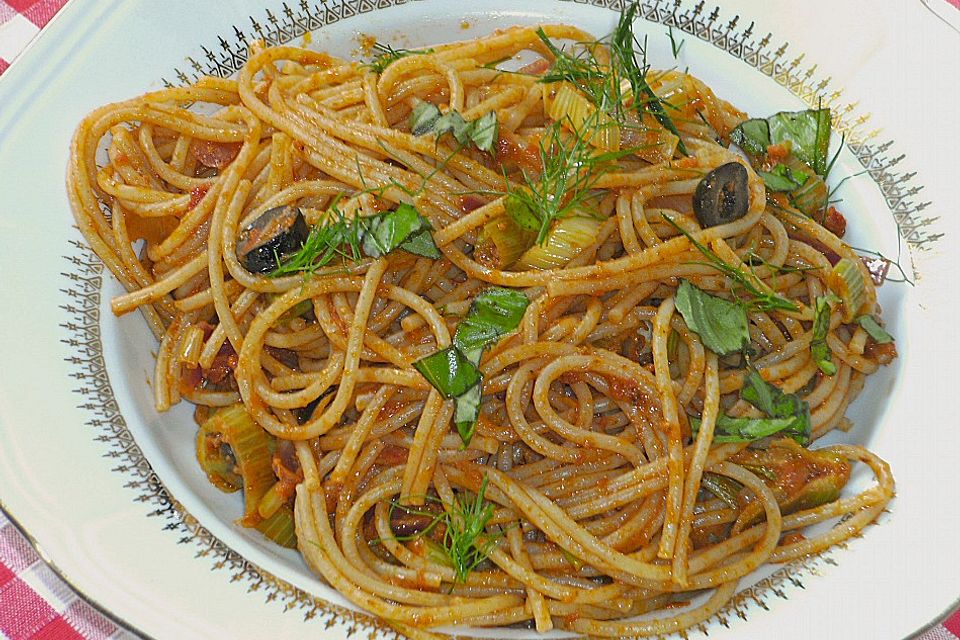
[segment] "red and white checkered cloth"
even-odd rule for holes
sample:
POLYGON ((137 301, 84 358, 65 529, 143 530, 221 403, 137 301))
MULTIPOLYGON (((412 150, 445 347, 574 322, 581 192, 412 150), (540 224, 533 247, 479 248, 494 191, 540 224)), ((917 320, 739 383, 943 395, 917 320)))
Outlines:
MULTIPOLYGON (((118 640, 134 637, 101 614, 58 578, 15 527, 0 512, 0 640, 118 640)), ((0 0, 0 76, 8 68, 11 62, 65 4, 68 0, 0 0)), ((960 610, 945 621, 929 630, 918 640, 960 640, 960 610)), ((959 9, 960 0, 946 0, 959 9)))

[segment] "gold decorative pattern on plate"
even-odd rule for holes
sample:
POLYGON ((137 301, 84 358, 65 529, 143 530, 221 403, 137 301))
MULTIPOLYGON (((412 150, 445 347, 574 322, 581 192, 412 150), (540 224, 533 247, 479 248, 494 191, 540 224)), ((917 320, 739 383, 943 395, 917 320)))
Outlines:
MULTIPOLYGON (((195 545, 198 558, 207 558, 213 569, 225 571, 233 581, 243 581, 250 591, 262 591, 267 602, 275 601, 286 611, 300 611, 306 620, 314 619, 327 628, 337 622, 348 624, 348 636, 364 631, 392 638, 399 634, 380 619, 328 602, 277 577, 235 551, 211 533, 171 495, 135 441, 118 407, 103 356, 100 323, 103 265, 83 242, 72 240, 66 258, 70 267, 62 274, 69 284, 62 291, 70 301, 61 307, 68 318, 61 324, 65 334, 63 341, 75 354, 66 360, 73 366, 74 390, 83 400, 78 407, 89 415, 86 424, 109 449, 105 456, 116 465, 111 469, 122 476, 135 501, 154 506, 149 516, 158 517, 173 535, 180 535, 178 543, 195 545)), ((921 214, 931 204, 914 199, 922 188, 915 184, 915 173, 900 173, 895 168, 905 157, 888 155, 892 142, 877 143, 878 131, 868 129, 866 117, 855 114, 855 105, 841 101, 841 92, 830 89, 828 79, 819 78, 816 68, 803 65, 804 56, 788 54, 788 44, 772 45, 773 35, 768 33, 757 39, 754 25, 736 16, 721 19, 721 9, 706 10, 704 0, 690 7, 681 0, 647 0, 641 3, 639 19, 672 28, 710 43, 766 75, 811 106, 830 106, 834 112, 834 127, 845 135, 845 144, 879 188, 904 240, 913 251, 924 251, 943 236, 935 231, 935 219, 921 214)), ((246 62, 248 45, 255 39, 270 45, 285 44, 334 22, 418 0, 325 0, 313 4, 300 0, 295 10, 285 2, 279 14, 269 10, 259 19, 250 16, 248 27, 234 26, 232 34, 219 37, 215 47, 200 46, 200 54, 186 57, 188 68, 173 70, 172 80, 161 79, 166 86, 189 83, 204 75, 229 77, 246 62)), ((836 565, 835 559, 827 552, 790 563, 741 591, 712 619, 670 637, 687 637, 694 629, 706 635, 714 622, 729 627, 756 607, 767 609, 771 597, 787 599, 789 590, 803 586, 800 577, 817 574, 824 565, 836 565)), ((627 3, 623 0, 559 0, 619 11, 627 3)))

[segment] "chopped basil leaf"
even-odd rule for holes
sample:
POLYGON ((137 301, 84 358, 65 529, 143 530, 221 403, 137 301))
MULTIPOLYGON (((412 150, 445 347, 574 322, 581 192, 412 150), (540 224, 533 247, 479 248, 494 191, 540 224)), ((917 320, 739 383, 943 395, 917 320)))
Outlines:
POLYGON ((731 134, 731 140, 752 155, 764 155, 771 144, 790 143, 792 154, 810 166, 820 176, 826 175, 828 167, 828 157, 831 128, 831 116, 829 108, 793 112, 780 112, 766 119, 752 119, 742 122, 731 134))
POLYGON ((455 346, 474 364, 478 364, 483 350, 517 328, 529 304, 528 298, 520 292, 498 287, 489 287, 475 298, 466 316, 458 325, 453 341, 455 346))
POLYGON ((812 357, 820 370, 827 376, 836 375, 837 367, 832 361, 832 353, 827 343, 826 338, 830 325, 831 303, 839 300, 835 295, 818 296, 815 301, 815 316, 813 324, 812 337, 810 348, 812 357))
POLYGON ((476 422, 479 416, 482 396, 482 380, 472 387, 463 394, 456 398, 454 420, 455 425, 465 447, 470 443, 475 431, 476 422))
POLYGON ((676 306, 689 328, 699 335, 704 345, 716 354, 723 356, 741 351, 750 342, 746 312, 743 306, 705 292, 685 280, 681 280, 675 299, 676 306))
POLYGON ((473 143, 479 150, 488 152, 492 151, 493 146, 498 138, 498 123, 497 116, 495 111, 491 111, 474 122, 473 129, 470 134, 470 138, 473 143))
POLYGON ((454 422, 465 446, 469 445, 479 413, 482 396, 482 377, 477 367, 483 350, 517 328, 529 304, 527 297, 520 292, 498 287, 488 287, 474 300, 466 316, 459 324, 452 345, 414 363, 414 367, 426 378, 428 382, 446 397, 456 399, 454 422))
POLYGON ((420 230, 411 234, 404 242, 400 244, 400 248, 413 254, 433 259, 439 259, 442 255, 436 246, 430 232, 431 228, 429 225, 420 230))
POLYGON ((857 319, 858 323, 877 344, 886 344, 894 341, 893 336, 886 331, 884 329, 873 316, 867 315, 862 315, 857 319))
POLYGON ((363 252, 370 257, 381 257, 401 247, 419 255, 430 257, 439 257, 439 253, 435 246, 429 233, 430 223, 412 206, 403 202, 396 210, 368 218, 366 222, 366 228, 363 238, 363 252))
POLYGON ((441 114, 439 108, 429 102, 420 102, 414 108, 410 117, 410 126, 412 134, 417 136, 432 133, 439 137, 447 133, 451 134, 461 146, 471 143, 481 151, 491 152, 498 135, 498 122, 495 110, 491 111, 478 119, 470 121, 465 120, 459 112, 452 110, 445 114, 441 114))
POLYGON ((413 135, 423 135, 433 130, 437 122, 441 117, 441 113, 438 107, 431 103, 423 101, 417 104, 412 111, 410 118, 410 127, 413 135))
MULTIPOLYGON (((731 417, 725 414, 721 414, 717 417, 713 439, 714 443, 725 443, 748 442, 753 441, 795 428, 798 419, 794 417, 784 418, 765 418, 731 417)), ((694 436, 699 431, 700 419, 691 416, 691 426, 694 436)))
POLYGON ((785 393, 777 387, 765 381, 756 370, 751 370, 746 379, 740 394, 742 398, 767 415, 773 418, 794 418, 793 423, 789 429, 784 429, 785 433, 802 445, 808 444, 812 429, 810 418, 810 412, 808 403, 795 394, 789 394, 785 393))
POLYGON ((831 117, 829 108, 796 112, 780 112, 767 119, 772 143, 776 144, 787 141, 792 142, 792 151, 796 157, 811 166, 818 175, 825 175, 827 168, 831 123, 831 117))
POLYGON ((773 167, 773 169, 769 172, 762 171, 758 172, 769 191, 784 192, 790 192, 804 185, 810 177, 810 176, 800 171, 795 171, 786 165, 780 163, 773 167))
POLYGON ((745 151, 752 154, 758 155, 765 154, 769 145, 771 144, 769 127, 767 121, 763 119, 750 119, 743 122, 735 128, 731 134, 731 140, 745 151))
POLYGON ((450 346, 416 361, 412 364, 427 380, 436 389, 447 398, 455 398, 461 396, 473 387, 479 384, 481 377, 480 373, 476 366, 471 362, 454 346, 450 346))

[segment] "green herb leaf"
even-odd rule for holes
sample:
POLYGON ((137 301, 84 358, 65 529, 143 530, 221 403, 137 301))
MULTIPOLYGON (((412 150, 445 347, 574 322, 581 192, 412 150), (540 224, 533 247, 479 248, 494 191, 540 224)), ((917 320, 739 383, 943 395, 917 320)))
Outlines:
POLYGON ((486 500, 484 496, 489 479, 485 476, 474 500, 458 495, 455 503, 445 520, 446 528, 443 543, 443 547, 456 572, 456 582, 464 583, 469 575, 479 564, 485 560, 496 540, 502 533, 485 539, 485 530, 494 513, 494 505, 486 500))
POLYGON ((766 119, 749 119, 738 125, 731 134, 731 140, 752 155, 765 155, 768 147, 773 144, 790 143, 792 154, 810 166, 820 176, 826 175, 828 168, 828 157, 831 126, 831 117, 829 108, 793 112, 780 112, 766 119))
POLYGON ((698 334, 706 347, 718 355, 722 356, 739 352, 750 342, 747 318, 744 306, 704 292, 686 280, 681 280, 675 298, 676 307, 691 330, 698 334))
MULTIPOLYGON (((465 491, 457 491, 453 502, 438 512, 424 509, 417 509, 391 501, 391 516, 395 508, 409 514, 421 516, 429 519, 428 525, 415 534, 407 536, 395 536, 394 540, 403 541, 421 538, 427 545, 430 559, 454 569, 456 573, 455 582, 464 583, 471 572, 488 557, 490 551, 504 533, 502 529, 493 533, 487 533, 486 529, 494 513, 494 504, 486 500, 485 495, 489 480, 486 475, 482 480, 478 493, 474 496, 465 491), (440 545, 426 538, 439 524, 443 524, 444 534, 440 545)), ((436 498, 425 496, 428 501, 439 502, 436 498)))
POLYGON ((669 25, 667 34, 669 38, 671 46, 672 55, 675 60, 678 58, 681 51, 686 41, 682 39, 678 45, 674 36, 673 27, 669 25))
POLYGON ((369 257, 380 257, 389 253, 407 243, 419 255, 430 253, 427 257, 440 257, 429 233, 430 226, 428 221, 420 215, 416 208, 403 202, 393 211, 367 218, 366 229, 363 238, 363 250, 369 257), (432 253, 427 245, 428 241, 432 248, 432 253))
POLYGON ((481 374, 475 365, 469 360, 454 346, 450 346, 414 362, 413 366, 424 376, 431 385, 447 398, 455 398, 462 395, 480 382, 481 374))
POLYGON ((893 336, 886 331, 877 321, 872 315, 862 315, 857 320, 858 323, 877 344, 886 344, 894 341, 893 336))
POLYGON ((815 316, 813 324, 812 337, 810 348, 812 357, 820 370, 827 376, 832 376, 836 374, 837 370, 836 364, 832 362, 832 353, 827 343, 826 338, 830 326, 831 304, 840 300, 835 295, 818 296, 815 301, 815 316))
POLYGON ((412 233, 405 241, 400 244, 400 248, 410 253, 424 257, 434 259, 438 259, 443 256, 436 246, 431 233, 432 226, 427 225, 419 231, 412 233))
POLYGON ((792 418, 793 422, 788 428, 782 429, 785 433, 802 445, 809 443, 812 429, 810 418, 810 411, 808 403, 795 394, 787 394, 774 385, 765 381, 756 370, 751 370, 746 379, 740 394, 741 398, 748 402, 771 418, 792 418))
POLYGON ((413 109, 410 116, 410 126, 412 134, 418 136, 426 134, 433 130, 437 122, 441 117, 441 113, 438 107, 430 102, 422 101, 417 104, 413 109))
MULTIPOLYGON (((750 370, 739 396, 767 415, 763 418, 733 417, 721 413, 716 420, 713 441, 720 443, 753 441, 780 433, 793 439, 803 446, 809 443, 812 429, 808 403, 794 394, 787 394, 775 386, 765 381, 756 370, 750 370)), ((701 422, 699 418, 691 417, 691 428, 695 436, 698 431, 701 422)))
POLYGON ((790 192, 804 185, 810 177, 810 176, 800 171, 795 171, 786 165, 779 162, 770 172, 762 171, 758 172, 769 191, 782 192, 790 192))
POLYGON ((792 142, 792 152, 801 160, 811 166, 818 175, 825 175, 827 168, 831 123, 831 117, 829 108, 795 112, 782 112, 775 114, 767 119, 772 143, 776 144, 788 141, 792 142))
POLYGON ((475 432, 476 422, 479 416, 482 397, 482 380, 456 399, 454 417, 454 423, 465 447, 469 445, 475 432))
POLYGON ((296 253, 281 261, 277 259, 277 267, 267 276, 278 277, 299 273, 310 275, 334 261, 337 257, 356 262, 361 259, 361 245, 363 233, 364 219, 358 216, 348 219, 339 209, 335 200, 331 205, 324 221, 313 226, 305 243, 296 253))
POLYGON ((480 118, 472 121, 466 121, 459 112, 452 110, 445 114, 441 114, 439 108, 429 102, 419 102, 410 114, 410 127, 413 135, 423 135, 432 133, 439 137, 449 132, 462 147, 471 143, 481 151, 491 152, 498 137, 499 126, 495 110, 491 111, 480 118))
POLYGON ((498 287, 489 287, 476 297, 464 319, 459 324, 453 340, 453 345, 415 362, 414 367, 426 378, 428 382, 446 397, 456 399, 454 423, 466 447, 473 435, 482 397, 482 377, 477 367, 483 350, 517 328, 530 301, 520 292, 498 287))
POLYGON ((739 124, 731 133, 731 140, 745 151, 751 154, 758 155, 766 154, 768 147, 771 143, 769 125, 765 119, 750 119, 739 124))
MULTIPOLYGON (((713 442, 722 443, 750 442, 785 431, 789 431, 796 428, 797 419, 793 417, 785 418, 763 418, 731 417, 721 413, 716 420, 713 442)), ((700 419, 691 416, 691 426, 694 437, 699 430, 700 419)))
POLYGON ((499 127, 496 112, 490 111, 479 119, 474 121, 470 137, 475 147, 482 151, 491 152, 498 138, 499 127))
POLYGON ((480 357, 484 349, 500 340, 503 336, 516 330, 529 304, 529 299, 519 291, 497 287, 489 287, 475 298, 466 316, 458 325, 453 341, 454 345, 474 364, 479 364, 480 357))

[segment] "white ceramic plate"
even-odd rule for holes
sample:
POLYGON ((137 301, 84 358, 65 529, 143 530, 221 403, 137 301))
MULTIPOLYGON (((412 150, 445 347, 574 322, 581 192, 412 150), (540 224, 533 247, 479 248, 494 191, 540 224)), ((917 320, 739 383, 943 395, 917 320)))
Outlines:
MULTIPOLYGON (((107 303, 120 289, 79 240, 62 186, 68 145, 75 123, 95 107, 203 73, 229 74, 241 63, 242 39, 302 42, 305 29, 313 31, 312 47, 349 55, 361 32, 407 46, 461 39, 513 24, 565 20, 602 36, 617 18, 610 0, 584 2, 484 0, 475 2, 372 0, 314 3, 166 1, 113 4, 73 0, 0 82, 0 353, 0 504, 33 536, 47 559, 80 591, 129 628, 158 637, 345 637, 381 624, 344 607, 346 602, 310 574, 294 552, 283 552, 231 524, 240 509, 239 497, 222 495, 205 481, 192 456, 193 423, 186 407, 157 416, 150 400, 153 341, 139 315, 113 318, 107 303)), ((850 413, 858 426, 843 438, 866 444, 892 464, 899 494, 879 524, 843 548, 743 583, 744 592, 728 610, 702 627, 713 637, 905 637, 943 615, 960 593, 960 481, 956 385, 958 268, 952 243, 960 236, 956 211, 960 38, 953 9, 941 1, 884 3, 867 0, 749 4, 746 0, 723 2, 721 8, 659 0, 644 4, 638 31, 648 34, 653 65, 688 67, 721 95, 757 116, 822 100, 842 111, 850 129, 836 177, 869 171, 847 182, 842 191, 852 243, 901 257, 906 269, 916 268, 916 286, 886 284, 880 296, 902 357, 871 379, 850 413), (678 62, 671 60, 666 23, 686 42, 678 62)))

